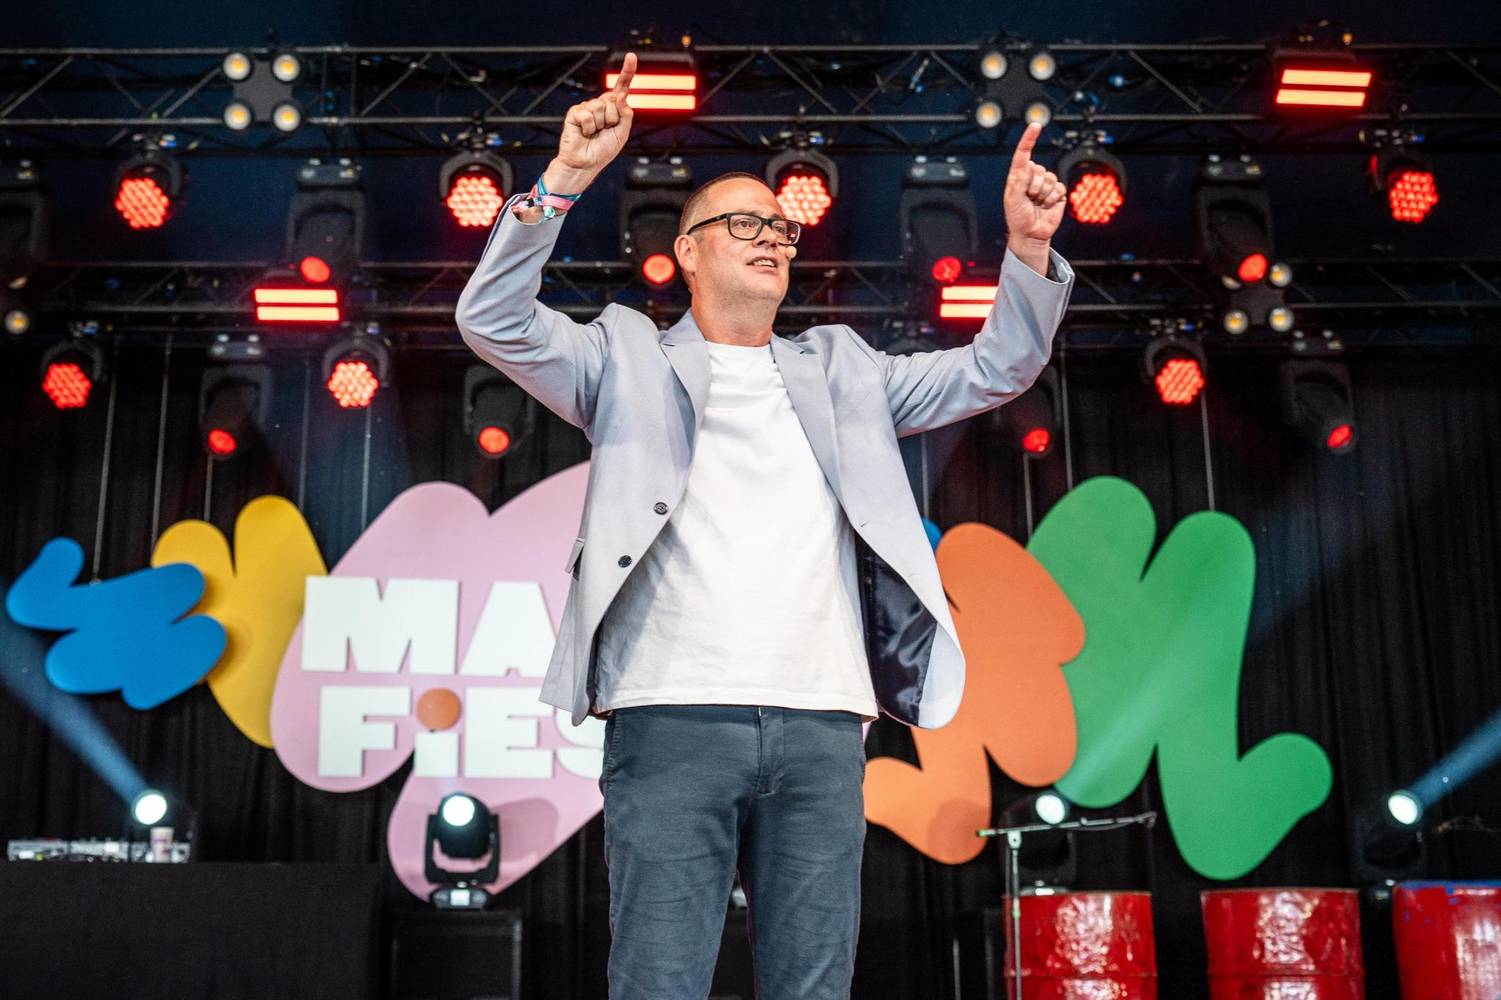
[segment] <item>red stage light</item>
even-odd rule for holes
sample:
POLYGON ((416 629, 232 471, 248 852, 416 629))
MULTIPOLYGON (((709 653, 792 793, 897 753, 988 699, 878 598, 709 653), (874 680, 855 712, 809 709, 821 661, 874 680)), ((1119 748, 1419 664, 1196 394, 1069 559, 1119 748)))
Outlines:
POLYGON ((348 358, 336 362, 326 384, 328 390, 341 408, 364 408, 369 406, 380 387, 380 380, 368 361, 356 358, 348 358))
POLYGON ((306 281, 316 284, 327 282, 331 276, 331 267, 322 259, 312 255, 302 258, 298 265, 299 272, 306 281))
POLYGON ((939 319, 985 319, 992 309, 998 288, 992 284, 954 284, 943 287, 940 292, 939 319))
POLYGON ((237 449, 238 443, 234 435, 227 430, 220 428, 211 428, 206 435, 206 444, 209 451, 216 456, 225 457, 232 455, 237 449))
MULTIPOLYGON (((257 320, 262 322, 283 323, 338 323, 341 318, 338 289, 330 288, 257 287, 253 292, 257 320)), ((318 260, 318 258, 304 258, 304 264, 309 260, 318 260)))
POLYGON ((962 272, 962 263, 958 257, 950 255, 941 257, 933 262, 930 273, 934 281, 943 284, 949 284, 956 280, 962 272))
POLYGON ((674 261, 669 255, 662 253, 654 253, 647 256, 642 262, 641 271, 644 278, 651 284, 659 287, 667 284, 673 280, 677 269, 674 261))
POLYGON ((782 177, 776 197, 787 218, 810 227, 817 226, 833 203, 824 177, 817 173, 788 173, 782 177))
POLYGON ((1189 357, 1171 357, 1160 366, 1154 380, 1160 398, 1164 403, 1172 405, 1188 405, 1196 399, 1206 383, 1198 361, 1189 357))
POLYGON ((1082 223, 1098 225, 1108 223, 1124 201, 1118 179, 1111 171, 1093 171, 1080 174, 1069 191, 1068 198, 1074 219, 1082 223))
POLYGON ((505 201, 505 195, 494 178, 487 173, 475 172, 455 176, 451 183, 445 203, 460 227, 491 227, 505 201))
POLYGON ((1352 425, 1345 423, 1338 425, 1331 430, 1326 439, 1326 444, 1329 450, 1337 452, 1345 449, 1353 442, 1354 432, 1352 425))
POLYGON ((1421 223, 1439 199, 1435 177, 1432 171, 1413 168, 1403 168, 1389 173, 1387 178, 1389 203, 1392 218, 1396 221, 1415 223, 1421 223))
POLYGON ((1237 277, 1243 283, 1247 284, 1261 281, 1266 275, 1268 268, 1268 260, 1265 254, 1256 251, 1242 259, 1237 267, 1237 277))
POLYGON ((1040 427, 1029 429, 1022 437, 1022 446, 1026 452, 1039 455, 1045 454, 1049 450, 1051 443, 1051 433, 1048 428, 1040 427))
POLYGON ((57 409, 77 409, 85 406, 93 384, 92 380, 79 364, 72 362, 53 362, 48 365, 42 381, 42 387, 57 409))
POLYGON ((480 430, 477 436, 477 442, 479 447, 485 454, 498 457, 506 452, 511 444, 511 435, 503 428, 496 426, 486 426, 480 430))
MULTIPOLYGON (((696 109, 697 74, 690 72, 668 72, 638 71, 632 79, 626 98, 627 105, 635 110, 692 111, 696 109)), ((620 75, 618 70, 613 70, 605 74, 605 89, 613 89, 620 75)))
POLYGON ((1284 65, 1280 70, 1279 85, 1275 95, 1275 103, 1283 108, 1295 107, 1333 109, 1357 109, 1364 106, 1372 76, 1371 71, 1354 68, 1347 64, 1341 68, 1284 65))
POLYGON ((171 199, 153 176, 126 176, 119 181, 114 206, 121 216, 132 229, 147 229, 161 227, 171 211, 171 199))

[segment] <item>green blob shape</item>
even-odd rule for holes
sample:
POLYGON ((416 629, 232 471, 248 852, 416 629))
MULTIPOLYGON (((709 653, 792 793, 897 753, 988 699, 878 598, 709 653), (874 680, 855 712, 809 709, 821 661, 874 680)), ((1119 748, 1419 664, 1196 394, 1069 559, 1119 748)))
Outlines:
POLYGON ((1081 654, 1064 668, 1077 716, 1079 747, 1075 763, 1056 787, 1071 800, 1086 807, 1105 808, 1120 802, 1137 789, 1156 751, 1167 823, 1184 860, 1199 874, 1218 880, 1238 879, 1262 862, 1300 818, 1322 805, 1332 788, 1332 770, 1324 750, 1306 736, 1284 733, 1268 738, 1241 756, 1238 738, 1238 690, 1255 574, 1255 555, 1249 534, 1234 517, 1204 511, 1182 519, 1152 558, 1157 523, 1149 502, 1137 486, 1116 477, 1087 480, 1065 496, 1041 522, 1027 548, 1048 570, 1083 618, 1087 639, 1081 654))

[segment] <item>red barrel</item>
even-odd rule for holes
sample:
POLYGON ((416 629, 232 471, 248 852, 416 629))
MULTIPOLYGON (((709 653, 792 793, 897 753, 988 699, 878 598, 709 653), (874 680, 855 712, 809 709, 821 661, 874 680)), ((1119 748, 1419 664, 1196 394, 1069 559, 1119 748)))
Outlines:
POLYGON ((1501 883, 1428 883, 1410 882, 1398 884, 1393 897, 1393 924, 1403 1000, 1492 1000, 1501 995, 1501 883))
MULTIPOLYGON (((1024 999, 1029 1000, 1154 1000, 1157 996, 1154 935, 1150 893, 1140 892, 1062 892, 1050 895, 1022 895, 1021 900, 1021 968, 1024 999)), ((1008 990, 1013 990, 1014 960, 1009 944, 1011 932, 1010 897, 1005 897, 1003 915, 1008 943, 1005 961, 1008 990)))
POLYGON ((1360 932, 1359 899, 1355 889, 1270 888, 1206 891, 1200 894, 1207 948, 1211 1000, 1260 1000, 1266 997, 1296 997, 1300 1000, 1363 1000, 1364 976, 1360 932))

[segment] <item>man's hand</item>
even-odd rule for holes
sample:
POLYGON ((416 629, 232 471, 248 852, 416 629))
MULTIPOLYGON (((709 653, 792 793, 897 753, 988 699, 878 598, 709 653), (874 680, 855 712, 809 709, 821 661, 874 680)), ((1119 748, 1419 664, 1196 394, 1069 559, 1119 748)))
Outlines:
POLYGON ((1027 126, 1015 150, 1005 186, 1004 206, 1008 235, 1008 247, 1021 259, 1039 273, 1046 275, 1050 240, 1062 221, 1067 190, 1055 174, 1032 161, 1031 155, 1042 129, 1042 125, 1033 123, 1027 126))
POLYGON ((630 132, 634 111, 627 105, 626 96, 637 67, 637 56, 628 52, 614 88, 599 97, 576 104, 567 112, 560 141, 559 152, 544 174, 544 183, 549 191, 564 194, 581 193, 623 149, 630 132))

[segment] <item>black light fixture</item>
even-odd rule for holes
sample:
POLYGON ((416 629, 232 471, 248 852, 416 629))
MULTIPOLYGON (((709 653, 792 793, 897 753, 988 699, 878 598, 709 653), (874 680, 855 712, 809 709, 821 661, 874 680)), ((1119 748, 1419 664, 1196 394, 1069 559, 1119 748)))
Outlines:
MULTIPOLYGON (((14 334, 23 333, 26 329, 17 329, 21 317, 13 319, 8 313, 17 306, 5 301, 5 291, 23 288, 38 263, 46 257, 50 231, 51 202, 41 185, 40 177, 30 160, 21 160, 18 164, 0 166, 0 302, 4 302, 6 331, 14 334)), ((29 315, 24 326, 29 327, 29 315)))
POLYGON ((176 144, 171 136, 160 136, 146 142, 141 151, 122 162, 115 171, 113 204, 121 219, 133 230, 159 229, 181 206, 185 192, 187 174, 179 160, 167 151, 176 144))
POLYGON ((439 175, 439 196, 457 224, 463 228, 484 231, 492 226, 506 200, 513 191, 514 177, 510 163, 481 147, 462 150, 444 162, 439 175))
POLYGON ((1415 794, 1406 790, 1397 790, 1387 794, 1379 801, 1369 803, 1358 812, 1354 826, 1355 843, 1352 854, 1354 874, 1359 882, 1376 883, 1413 877, 1422 874, 1426 866, 1427 853, 1423 827, 1424 806, 1415 794))
POLYGON ((1047 97, 1044 85, 1053 79, 1058 69, 1056 57, 1045 48, 1034 48, 1022 43, 986 44, 979 51, 977 91, 978 95, 973 111, 975 125, 1000 135, 999 127, 1008 115, 1016 117, 1024 124, 1049 124, 1054 109, 1047 97))
POLYGON ((978 238, 977 211, 970 185, 970 177, 964 164, 954 157, 934 159, 918 155, 904 170, 898 208, 904 258, 915 273, 941 284, 950 284, 960 277, 977 252, 978 238))
POLYGON ((366 198, 362 187, 360 167, 346 157, 327 162, 313 157, 299 169, 296 177, 298 188, 289 205, 285 256, 305 283, 321 284, 345 282, 362 261, 366 214, 366 198))
POLYGON ((200 441, 211 459, 229 460, 253 448, 267 420, 272 381, 269 367, 259 364, 236 362, 206 369, 201 377, 199 400, 200 441))
POLYGON ((1199 258, 1219 281, 1222 304, 1220 323, 1225 332, 1238 337, 1254 327, 1269 327, 1274 333, 1287 333, 1295 325, 1293 312, 1285 303, 1284 290, 1292 281, 1292 270, 1286 263, 1275 260, 1272 215, 1269 201, 1261 186, 1265 174, 1260 162, 1248 155, 1227 158, 1214 153, 1204 159, 1195 189, 1195 220, 1199 258))
POLYGON ((130 798, 127 827, 127 856, 130 860, 177 862, 191 859, 199 825, 199 814, 184 801, 157 788, 145 787, 130 798), (179 844, 186 844, 186 853, 178 853, 179 844))
POLYGON ((1395 221, 1416 224, 1423 222, 1440 200, 1435 170, 1432 163, 1415 148, 1419 137, 1407 135, 1395 139, 1370 155, 1367 161, 1366 175, 1370 191, 1385 202, 1391 218, 1395 221))
POLYGON ((440 801, 437 811, 427 817, 425 845, 425 878, 436 886, 428 898, 439 909, 483 909, 490 903, 490 894, 483 886, 496 880, 499 874, 500 840, 498 816, 475 797, 456 791, 444 796, 440 801), (435 850, 441 850, 446 858, 464 860, 487 859, 476 869, 456 871, 441 867, 435 856, 435 850))
POLYGON ((1078 222, 1090 225, 1104 225, 1109 223, 1124 204, 1127 185, 1126 166, 1105 148, 1110 139, 1107 135, 1099 134, 1083 141, 1067 152, 1058 162, 1056 174, 1066 185, 1071 216, 1078 222))
POLYGON ((1061 412, 1058 370, 1050 366, 1044 368, 1032 386, 1021 395, 995 411, 1006 430, 1007 439, 1028 458, 1040 459, 1050 454, 1057 439, 1061 412))
POLYGON ((1077 879, 1077 861, 1075 855, 1073 830, 1046 829, 1067 822, 1073 810, 1067 800, 1055 790, 1048 789, 1020 798, 1002 811, 999 824, 1001 828, 1042 827, 1022 834, 1016 852, 1020 892, 1067 888, 1077 879))
POLYGON ((1192 331, 1170 331, 1155 336, 1144 348, 1142 356, 1142 375, 1145 381, 1153 385, 1160 400, 1167 405, 1185 407, 1196 401, 1207 384, 1207 358, 1202 347, 1192 335, 1192 331))
POLYGON ((645 157, 640 157, 628 168, 620 208, 621 257, 634 263, 639 273, 650 287, 659 288, 667 285, 677 276, 677 265, 673 247, 684 207, 693 183, 692 171, 679 157, 671 157, 665 162, 655 162, 645 157))
POLYGON ((501 459, 530 433, 533 420, 531 397, 499 372, 487 365, 475 365, 466 370, 464 392, 466 429, 481 456, 488 459, 501 459))
POLYGON ((1212 153, 1203 163, 1195 190, 1195 221, 1201 258, 1214 275, 1247 284, 1261 281, 1267 274, 1273 253, 1271 209, 1268 198, 1260 186, 1265 172, 1258 161, 1246 155, 1228 159, 1212 153))
POLYGON ((57 410, 83 409, 86 405, 93 389, 104 378, 105 368, 103 353, 95 343, 78 337, 70 337, 55 344, 44 354, 40 364, 40 385, 57 410))
POLYGON ((1280 369, 1281 407, 1284 423, 1311 443, 1333 453, 1340 454, 1354 450, 1357 440, 1352 388, 1347 368, 1342 364, 1324 361, 1293 360, 1284 362, 1280 369))
POLYGON ((376 328, 363 333, 355 333, 332 344, 324 353, 321 368, 323 384, 336 404, 342 409, 366 409, 371 405, 382 388, 391 382, 391 360, 389 348, 376 328))
POLYGON ((232 96, 222 112, 223 123, 233 131, 245 131, 258 122, 271 124, 281 133, 295 132, 303 122, 303 110, 293 93, 293 85, 303 76, 303 64, 299 55, 291 51, 255 54, 242 49, 226 53, 221 62, 221 70, 232 85, 232 96))
POLYGON ((763 173, 767 186, 771 188, 785 216, 807 228, 817 227, 827 215, 839 193, 839 173, 834 160, 810 147, 823 139, 818 133, 794 133, 786 139, 792 145, 768 160, 763 173))

